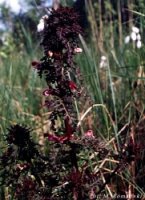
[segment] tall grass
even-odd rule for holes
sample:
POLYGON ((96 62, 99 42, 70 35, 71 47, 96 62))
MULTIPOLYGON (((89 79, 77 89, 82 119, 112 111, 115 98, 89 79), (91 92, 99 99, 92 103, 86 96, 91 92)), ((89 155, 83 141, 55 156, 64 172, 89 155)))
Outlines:
POLYGON ((37 128, 41 128, 41 115, 42 105, 41 90, 43 83, 37 75, 36 71, 32 70, 31 64, 32 60, 36 58, 35 50, 37 47, 36 45, 32 50, 31 48, 31 53, 24 48, 19 52, 15 48, 12 53, 5 58, 1 59, 1 63, 0 68, 1 71, 0 76, 0 86, 1 90, 0 101, 1 109, 0 107, 1 130, 1 139, 5 139, 3 137, 6 130, 10 124, 14 124, 18 123, 23 124, 28 124, 28 126, 34 127, 34 124, 37 128))
MULTIPOLYGON (((131 134, 131 137, 134 142, 134 145, 138 144, 135 133, 130 133, 130 128, 125 128, 128 126, 132 129, 140 124, 141 121, 144 120, 145 98, 144 85, 145 87, 145 68, 143 55, 145 51, 144 44, 143 44, 141 49, 137 49, 133 43, 125 44, 124 41, 125 36, 128 35, 131 28, 137 22, 133 20, 133 10, 130 15, 129 28, 126 29, 127 24, 121 24, 120 14, 118 9, 119 19, 119 23, 115 20, 114 22, 110 17, 110 26, 111 30, 109 34, 108 25, 103 24, 102 19, 98 17, 99 25, 96 22, 95 10, 91 1, 86 1, 92 32, 92 42, 88 45, 81 36, 80 38, 85 54, 85 58, 83 54, 79 61, 82 69, 88 90, 94 101, 91 111, 95 111, 87 114, 91 116, 93 112, 93 127, 96 131, 96 135, 101 135, 101 137, 111 141, 115 137, 117 142, 115 145, 111 144, 113 151, 117 151, 121 150, 121 144, 120 144, 123 132, 126 129, 126 137, 129 138, 131 134), (106 56, 106 66, 103 68, 98 67, 102 56, 106 56), (103 42, 100 47, 100 38, 103 38, 103 42), (119 35, 115 30, 119 30, 119 35)), ((141 186, 136 183, 136 169, 139 165, 135 162, 131 164, 131 168, 121 175, 121 179, 125 179, 129 182, 128 192, 134 194, 135 189, 144 196, 145 194, 141 186), (133 176, 134 183, 130 180, 133 176)), ((144 21, 143 14, 136 16, 136 20, 140 21, 139 26, 143 27, 144 21)), ((143 39, 144 35, 141 28, 140 30, 143 39)), ((99 12, 98 16, 100 16, 99 12)))

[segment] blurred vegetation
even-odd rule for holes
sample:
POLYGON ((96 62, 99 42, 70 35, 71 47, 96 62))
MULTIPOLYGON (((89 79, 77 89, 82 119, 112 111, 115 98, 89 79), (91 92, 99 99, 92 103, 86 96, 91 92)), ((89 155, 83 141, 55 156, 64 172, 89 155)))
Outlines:
MULTIPOLYGON (((93 129, 96 134, 102 137, 105 141, 115 137, 117 140, 117 144, 112 144, 113 151, 118 151, 120 142, 119 136, 124 133, 128 136, 134 128, 140 124, 145 118, 145 44, 145 0, 138 1, 134 0, 119 0, 115 1, 111 0, 88 0, 84 1, 82 0, 74 2, 70 0, 62 0, 62 4, 76 7, 85 20, 81 20, 84 30, 84 35, 80 37, 80 42, 84 53, 76 58, 82 72, 85 86, 89 95, 93 101, 93 105, 89 112, 85 116, 82 121, 82 125, 85 130, 89 129, 93 129), (140 32, 142 45, 140 49, 136 47, 135 42, 131 41, 126 44, 124 38, 130 34, 134 26, 139 28, 140 32), (102 55, 106 58, 102 68, 100 64, 102 55)), ((37 34, 37 25, 40 17, 46 13, 44 6, 44 2, 32 0, 28 1, 29 7, 28 11, 24 13, 13 13, 10 8, 4 4, 0 6, 1 13, 0 18, 5 28, 0 30, 0 87, 1 91, 0 96, 0 145, 3 149, 6 129, 9 125, 18 123, 25 124, 33 128, 38 137, 34 136, 38 141, 41 133, 45 131, 47 122, 47 113, 41 108, 44 100, 41 96, 42 90, 46 85, 40 80, 35 71, 31 69, 31 61, 41 57, 39 42, 39 34, 37 34)), ((145 178, 143 177, 141 182, 133 184, 131 178, 136 179, 131 169, 126 175, 122 174, 122 183, 126 179, 131 182, 130 189, 133 194, 133 187, 137 188, 140 193, 144 195, 145 178)), ((80 116, 83 116, 89 107, 87 103, 80 110, 80 116)), ((114 188, 106 189, 109 194, 114 192, 114 188)), ((144 122, 140 127, 145 130, 144 122)), ((132 164, 131 168, 135 169, 135 164, 132 164)), ((133 142, 136 136, 132 135, 133 142)), ((141 137, 143 137, 144 132, 141 132, 141 137)), ((143 160, 141 165, 145 165, 143 160)), ((141 159, 144 160, 144 154, 141 159)))

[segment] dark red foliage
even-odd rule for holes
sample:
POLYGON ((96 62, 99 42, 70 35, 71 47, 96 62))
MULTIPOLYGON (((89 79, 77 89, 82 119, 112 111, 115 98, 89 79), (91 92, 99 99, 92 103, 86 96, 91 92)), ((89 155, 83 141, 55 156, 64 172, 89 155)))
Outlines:
POLYGON ((59 9, 50 11, 51 12, 49 16, 45 21, 45 25, 42 42, 41 44, 44 46, 45 55, 47 55, 48 51, 54 52, 54 56, 55 58, 58 57, 58 59, 62 59, 62 55, 64 57, 66 56, 68 60, 70 55, 71 56, 73 52, 74 48, 76 48, 78 45, 78 40, 77 42, 78 34, 82 33, 81 26, 80 28, 79 21, 79 15, 75 12, 73 8, 65 7, 60 7, 59 9), (55 56, 58 55, 60 56, 55 56))
POLYGON ((75 129, 77 122, 77 117, 75 109, 74 101, 74 97, 76 98, 80 97, 79 88, 75 82, 71 78, 70 74, 76 74, 77 67, 75 67, 74 56, 78 49, 82 51, 79 47, 78 41, 79 35, 82 31, 79 22, 79 17, 73 8, 61 7, 56 10, 52 9, 48 17, 45 17, 44 22, 44 29, 41 33, 41 37, 42 39, 41 44, 44 50, 44 57, 41 59, 39 65, 35 60, 32 64, 38 69, 38 73, 40 77, 44 76, 46 80, 48 87, 42 94, 48 97, 45 104, 48 109, 52 111, 51 115, 48 117, 51 122, 51 128, 53 132, 48 138, 52 140, 59 141, 64 141, 69 140, 70 137, 66 136, 67 129, 65 123, 65 118, 67 118, 67 122, 71 128, 72 135, 75 131, 75 129), (64 134, 59 138, 60 134, 59 133, 60 131, 56 129, 56 122, 60 117, 61 119, 63 129, 62 131, 64 134))
POLYGON ((47 134, 48 140, 51 141, 61 143, 63 143, 71 140, 71 136, 58 136, 50 134, 47 134))

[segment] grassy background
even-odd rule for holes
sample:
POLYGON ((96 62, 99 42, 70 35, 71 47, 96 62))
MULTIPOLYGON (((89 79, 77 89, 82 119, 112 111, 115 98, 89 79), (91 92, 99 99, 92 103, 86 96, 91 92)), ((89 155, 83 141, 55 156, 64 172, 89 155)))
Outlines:
MULTIPOLYGON (((88 5, 88 16, 90 23, 91 34, 89 34, 89 38, 80 37, 80 42, 83 49, 83 53, 77 56, 76 60, 81 69, 83 76, 84 84, 87 89, 87 94, 92 98, 92 105, 91 109, 87 104, 80 112, 80 116, 83 116, 88 109, 88 112, 81 122, 85 129, 93 129, 96 135, 101 136, 106 142, 116 136, 118 143, 117 145, 119 149, 119 142, 118 135, 120 134, 120 130, 128 124, 138 123, 140 121, 144 118, 145 100, 145 52, 143 27, 145 22, 144 16, 139 12, 140 24, 139 23, 142 39, 142 45, 141 49, 137 49, 133 43, 124 44, 124 37, 130 33, 130 29, 126 28, 126 24, 122 24, 122 41, 119 45, 119 37, 116 28, 118 26, 118 22, 109 20, 109 23, 112 24, 112 31, 105 24, 102 29, 103 41, 103 47, 100 48, 99 40, 95 36, 95 21, 91 5, 88 5), (107 56, 106 65, 103 69, 99 67, 101 59, 101 56, 107 56)), ((40 134, 45 130, 47 122, 47 113, 42 107, 44 100, 42 96, 42 90, 47 86, 43 82, 37 75, 36 71, 31 68, 31 61, 41 58, 42 54, 38 43, 33 43, 30 35, 26 33, 24 28, 23 32, 25 36, 26 45, 21 48, 21 51, 18 51, 16 46, 9 44, 7 48, 11 48, 10 54, 7 54, 6 50, 1 49, 0 68, 0 122, 0 144, 2 148, 4 146, 4 142, 6 130, 9 125, 17 123, 25 124, 33 128, 36 133, 40 134)), ((126 173, 125 177, 129 180, 130 174, 126 173)), ((142 194, 143 192, 136 186, 142 194)))

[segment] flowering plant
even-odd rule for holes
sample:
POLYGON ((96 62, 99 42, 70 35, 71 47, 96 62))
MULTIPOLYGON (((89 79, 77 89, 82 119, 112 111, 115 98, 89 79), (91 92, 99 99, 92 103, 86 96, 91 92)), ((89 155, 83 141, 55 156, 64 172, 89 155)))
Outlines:
POLYGON ((80 122, 77 118, 76 103, 81 98, 82 88, 78 85, 79 73, 79 69, 74 60, 75 53, 79 53, 83 52, 79 45, 78 35, 82 33, 81 27, 79 25, 79 15, 71 8, 61 6, 58 10, 50 10, 49 15, 45 15, 40 21, 38 28, 41 38, 41 44, 44 50, 44 57, 38 61, 33 61, 32 66, 38 71, 38 75, 46 80, 47 86, 43 93, 46 99, 44 105, 50 112, 48 118, 51 123, 48 127, 48 131, 43 134, 48 139, 49 145, 47 153, 45 153, 38 148, 39 146, 32 139, 30 135, 31 131, 28 127, 18 125, 14 125, 10 127, 6 138, 8 147, 1 157, 1 172, 2 176, 1 185, 7 185, 12 192, 14 199, 19 200, 27 200, 31 199, 48 200, 73 199, 75 200, 96 199, 96 195, 102 193, 105 187, 116 174, 123 166, 131 161, 135 152, 132 146, 123 146, 123 150, 116 154, 99 138, 95 136, 93 130, 89 130, 81 135, 79 130, 80 122), (106 158, 115 159, 115 163, 117 163, 110 173, 106 173, 102 166, 106 158), (94 164, 90 164, 91 160, 95 160, 94 164), (99 166, 98 159, 102 162, 99 166), (129 154, 127 160, 126 157, 127 153, 129 154), (105 177, 106 181, 104 182, 105 177))
POLYGON ((142 46, 141 37, 139 28, 138 28, 134 26, 133 25, 131 33, 129 34, 131 35, 126 36, 125 39, 125 44, 128 44, 130 41, 131 40, 135 43, 136 47, 140 49, 142 46))
POLYGON ((78 45, 78 36, 82 31, 80 26, 78 22, 79 18, 77 13, 71 8, 64 8, 62 7, 57 10, 50 11, 49 16, 45 15, 40 21, 44 23, 40 33, 42 37, 41 45, 43 46, 44 50, 44 56, 39 63, 33 62, 33 66, 37 68, 39 76, 42 77, 44 74, 48 87, 44 90, 43 95, 48 97, 46 101, 45 100, 45 105, 48 109, 51 108, 51 114, 48 119, 51 121, 51 129, 55 135, 48 134, 49 139, 62 142, 66 140, 69 140, 75 131, 76 126, 77 116, 74 107, 74 99, 80 97, 80 90, 75 82, 71 78, 71 74, 77 74, 74 59, 73 61, 74 54, 82 52, 82 50, 78 45), (60 120, 62 125, 60 129, 56 129, 58 119, 60 120))

